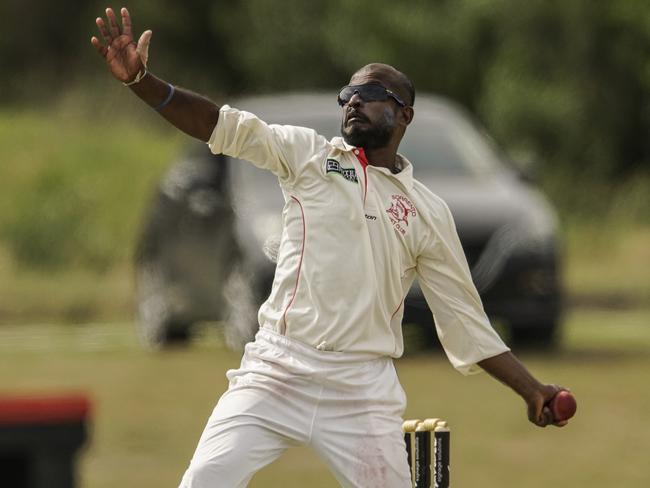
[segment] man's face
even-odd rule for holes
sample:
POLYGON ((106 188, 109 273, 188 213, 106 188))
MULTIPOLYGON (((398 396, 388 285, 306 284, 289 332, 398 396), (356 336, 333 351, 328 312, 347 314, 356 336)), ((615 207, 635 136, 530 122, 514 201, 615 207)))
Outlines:
POLYGON ((385 102, 363 102, 357 94, 351 101, 343 107, 343 111, 341 127, 341 133, 345 141, 352 146, 373 149, 384 147, 391 141, 395 128, 395 114, 391 107, 385 102))
MULTIPOLYGON (((374 149, 387 146, 395 134, 397 126, 396 120, 400 106, 391 96, 382 101, 366 101, 358 94, 354 94, 342 108, 341 134, 348 144, 366 149, 374 149)), ((350 81, 350 85, 378 84, 386 88, 391 89, 383 79, 380 73, 366 72, 354 74, 350 81)))

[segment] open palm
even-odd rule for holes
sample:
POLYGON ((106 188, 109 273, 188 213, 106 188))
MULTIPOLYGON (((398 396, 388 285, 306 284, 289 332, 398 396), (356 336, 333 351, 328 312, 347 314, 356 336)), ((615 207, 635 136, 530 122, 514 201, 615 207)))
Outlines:
POLYGON ((142 71, 146 68, 148 49, 152 31, 145 31, 140 38, 137 45, 133 39, 131 20, 129 12, 126 8, 121 8, 122 29, 120 30, 115 14, 111 8, 106 8, 107 24, 100 16, 95 20, 105 44, 102 44, 97 37, 92 37, 91 42, 101 56, 105 59, 111 73, 119 80, 123 82, 130 82, 142 71))

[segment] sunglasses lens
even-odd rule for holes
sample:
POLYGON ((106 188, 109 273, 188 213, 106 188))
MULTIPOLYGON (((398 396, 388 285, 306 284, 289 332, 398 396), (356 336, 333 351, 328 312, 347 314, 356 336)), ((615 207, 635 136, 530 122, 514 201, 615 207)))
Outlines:
POLYGON ((366 101, 383 101, 388 99, 388 95, 386 90, 383 86, 377 85, 364 85, 364 93, 360 96, 366 101))
POLYGON ((383 101, 387 99, 388 95, 386 90, 383 86, 374 84, 366 84, 368 85, 346 86, 340 92, 338 98, 338 103, 342 106, 348 103, 356 92, 361 98, 364 102, 383 101))
POLYGON ((355 90, 353 87, 347 86, 343 88, 342 88, 339 94, 338 99, 339 105, 343 106, 344 105, 348 103, 354 94, 355 90))

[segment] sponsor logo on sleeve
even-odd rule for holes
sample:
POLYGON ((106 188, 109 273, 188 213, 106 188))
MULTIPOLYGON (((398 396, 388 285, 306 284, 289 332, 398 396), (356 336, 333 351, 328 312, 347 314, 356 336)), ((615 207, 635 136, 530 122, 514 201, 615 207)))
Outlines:
POLYGON ((325 165, 326 173, 335 173, 340 175, 346 180, 354 183, 358 183, 358 179, 354 168, 346 168, 342 167, 340 163, 333 159, 328 158, 325 165))
POLYGON ((393 194, 391 197, 392 199, 390 207, 386 211, 391 222, 396 230, 405 235, 409 223, 409 219, 417 217, 417 211, 415 206, 406 196, 398 194, 393 194))

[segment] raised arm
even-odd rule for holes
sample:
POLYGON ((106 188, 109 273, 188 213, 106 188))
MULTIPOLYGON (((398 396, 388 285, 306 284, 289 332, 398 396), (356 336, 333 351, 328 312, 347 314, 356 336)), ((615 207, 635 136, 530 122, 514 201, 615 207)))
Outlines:
POLYGON ((136 44, 133 37, 130 14, 126 8, 120 9, 122 24, 121 30, 114 11, 110 8, 106 8, 106 22, 100 16, 95 20, 104 42, 93 36, 91 42, 98 52, 105 60, 112 75, 126 85, 140 98, 157 111, 167 120, 176 127, 191 136, 204 141, 208 141, 219 118, 219 106, 206 97, 172 85, 156 77, 147 70, 148 50, 152 34, 152 30, 146 30, 141 36, 136 44))

